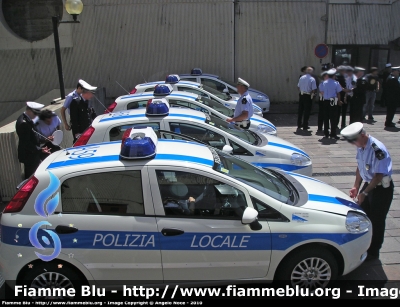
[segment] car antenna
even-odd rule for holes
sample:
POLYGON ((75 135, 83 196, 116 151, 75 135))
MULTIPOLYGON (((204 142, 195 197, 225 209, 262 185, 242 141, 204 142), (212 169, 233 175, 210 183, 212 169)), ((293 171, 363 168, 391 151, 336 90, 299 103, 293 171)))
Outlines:
POLYGON ((145 83, 148 83, 144 77, 141 71, 139 72, 141 73, 143 80, 144 78, 145 83))
MULTIPOLYGON (((43 135, 41 134, 33 128, 32 127, 32 131, 41 137, 52 143, 52 141, 43 135)), ((66 151, 66 155, 69 155, 70 154, 67 149, 62 147, 59 145, 57 145, 57 146, 66 151)))
POLYGON ((115 81, 123 90, 127 92, 128 95, 131 93, 128 91, 123 87, 122 86, 121 84, 116 81, 115 81))
POLYGON ((113 113, 109 111, 108 108, 105 107, 103 103, 99 100, 95 94, 92 95, 96 98, 96 99, 104 108, 108 113, 113 113))

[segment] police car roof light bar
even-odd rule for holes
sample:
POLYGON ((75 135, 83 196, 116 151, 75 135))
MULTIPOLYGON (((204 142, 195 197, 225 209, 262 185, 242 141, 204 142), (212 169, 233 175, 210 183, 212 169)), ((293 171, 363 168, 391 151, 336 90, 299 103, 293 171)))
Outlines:
POLYGON ((130 128, 124 133, 124 137, 122 141, 121 146, 120 158, 125 159, 148 159, 153 158, 156 154, 156 146, 158 142, 158 138, 154 131, 151 127, 138 127, 138 129, 134 128, 130 128))
POLYGON ((175 84, 179 82, 180 80, 180 79, 179 75, 175 74, 169 74, 171 75, 167 75, 166 78, 165 83, 168 84, 175 84))
POLYGON ((156 96, 165 96, 171 94, 171 93, 173 90, 172 86, 169 84, 158 84, 154 89, 153 95, 156 96))
POLYGON ((169 114, 169 106, 170 108, 168 101, 165 99, 153 99, 147 103, 146 110, 146 115, 149 116, 165 116, 169 114))
POLYGON ((193 68, 191 71, 191 75, 195 76, 199 76, 202 75, 202 70, 199 68, 193 68))

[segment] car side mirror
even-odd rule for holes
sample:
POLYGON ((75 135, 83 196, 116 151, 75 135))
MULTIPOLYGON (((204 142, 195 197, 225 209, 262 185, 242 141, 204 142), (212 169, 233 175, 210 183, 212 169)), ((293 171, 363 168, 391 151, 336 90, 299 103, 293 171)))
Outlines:
POLYGON ((223 91, 223 93, 227 94, 228 95, 229 95, 229 91, 226 87, 223 91))
POLYGON ((231 154, 233 153, 233 149, 232 147, 228 145, 224 145, 224 148, 223 146, 222 151, 227 153, 231 154))
POLYGON ((258 217, 258 213, 254 208, 248 207, 244 210, 242 217, 242 224, 249 225, 252 230, 260 230, 262 229, 262 225, 258 222, 257 215, 258 217))

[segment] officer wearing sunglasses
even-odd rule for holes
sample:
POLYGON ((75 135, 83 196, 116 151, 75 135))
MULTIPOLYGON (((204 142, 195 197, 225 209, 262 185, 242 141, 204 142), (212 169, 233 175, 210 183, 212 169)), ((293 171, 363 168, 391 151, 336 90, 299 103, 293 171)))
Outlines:
POLYGON ((379 259, 379 254, 384 238, 386 216, 389 210, 393 197, 394 187, 392 179, 392 161, 389 153, 384 144, 365 132, 362 122, 355 122, 342 130, 341 135, 350 143, 357 147, 357 153, 356 158, 357 162, 356 177, 354 185, 350 192, 350 197, 354 199, 358 196, 357 202, 365 212, 371 221, 373 230, 372 240, 368 252, 367 260, 379 259))

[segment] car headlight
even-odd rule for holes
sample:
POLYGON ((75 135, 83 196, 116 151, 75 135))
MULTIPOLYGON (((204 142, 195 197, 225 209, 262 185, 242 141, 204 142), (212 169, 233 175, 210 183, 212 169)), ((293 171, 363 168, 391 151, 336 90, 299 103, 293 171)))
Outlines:
POLYGON ((363 214, 357 212, 351 211, 349 211, 346 217, 346 222, 345 222, 347 230, 352 233, 362 233, 368 231, 369 227, 370 227, 371 223, 367 216, 363 214))
POLYGON ((272 134, 270 133, 275 133, 276 130, 270 126, 265 124, 259 124, 257 128, 257 131, 261 133, 267 133, 272 134))
POLYGON ((257 94, 257 99, 264 100, 268 99, 267 98, 265 95, 259 94, 258 96, 257 94))
POLYGON ((305 166, 310 164, 311 163, 311 159, 305 156, 298 153, 293 153, 291 157, 291 162, 293 165, 300 166, 305 166))

